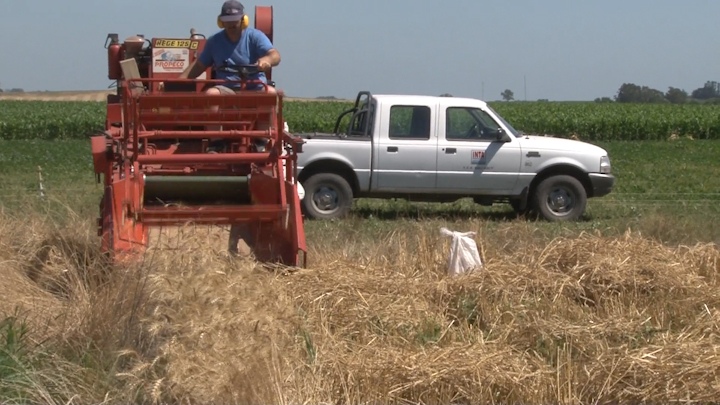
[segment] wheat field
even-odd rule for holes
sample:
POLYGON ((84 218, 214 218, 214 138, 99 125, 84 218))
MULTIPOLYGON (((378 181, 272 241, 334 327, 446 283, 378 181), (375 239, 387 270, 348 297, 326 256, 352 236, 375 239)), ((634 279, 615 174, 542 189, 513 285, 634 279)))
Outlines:
POLYGON ((359 218, 335 227, 329 224, 311 242, 307 269, 268 268, 253 261, 251 256, 229 257, 225 250, 226 231, 221 228, 184 228, 163 234, 138 264, 110 266, 98 252, 93 226, 69 211, 68 227, 34 214, 22 218, 4 213, 0 221, 1 314, 7 314, 4 324, 7 337, 27 326, 21 348, 7 349, 0 363, 0 393, 5 398, 23 398, 32 403, 344 403, 462 404, 477 403, 621 403, 715 402, 720 391, 718 341, 720 252, 714 244, 668 246, 632 231, 613 237, 591 232, 545 240, 537 237, 532 221, 491 224, 479 219, 450 225, 475 232, 484 267, 459 277, 447 275, 449 240, 437 233, 437 224, 410 222, 377 233, 372 237, 358 237, 359 218))

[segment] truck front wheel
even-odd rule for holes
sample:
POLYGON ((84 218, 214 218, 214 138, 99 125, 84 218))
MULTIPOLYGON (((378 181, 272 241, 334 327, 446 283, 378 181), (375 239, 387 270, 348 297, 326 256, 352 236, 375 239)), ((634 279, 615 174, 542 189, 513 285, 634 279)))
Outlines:
POLYGON ((555 175, 541 181, 536 190, 533 197, 533 208, 537 211, 540 216, 549 221, 573 221, 579 219, 585 211, 587 203, 587 194, 582 184, 574 177, 567 175, 555 175))
POLYGON ((306 216, 313 219, 331 219, 340 218, 348 214, 352 206, 353 200, 353 193, 351 188, 347 181, 341 176, 329 173, 319 173, 313 175, 302 184, 305 191, 305 195, 302 201, 303 210, 306 216))

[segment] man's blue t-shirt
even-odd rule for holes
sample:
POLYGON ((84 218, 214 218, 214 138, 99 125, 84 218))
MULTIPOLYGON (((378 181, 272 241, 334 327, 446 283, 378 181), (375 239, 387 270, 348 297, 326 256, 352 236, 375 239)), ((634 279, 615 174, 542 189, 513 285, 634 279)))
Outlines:
MULTIPOLYGON (((238 43, 232 43, 223 30, 209 37, 206 42, 204 49, 199 56, 199 60, 206 66, 213 66, 217 68, 226 64, 231 66, 256 64, 257 60, 273 48, 273 46, 268 37, 261 31, 254 28, 248 27, 242 33, 238 43)), ((240 77, 233 73, 221 71, 216 71, 216 79, 223 80, 225 79, 238 81, 238 83, 228 83, 227 86, 232 87, 240 87, 240 77)), ((249 79, 254 80, 260 79, 263 83, 267 83, 265 73, 261 73, 254 75, 249 75, 249 79)), ((248 84, 247 89, 257 88, 259 85, 248 84)))

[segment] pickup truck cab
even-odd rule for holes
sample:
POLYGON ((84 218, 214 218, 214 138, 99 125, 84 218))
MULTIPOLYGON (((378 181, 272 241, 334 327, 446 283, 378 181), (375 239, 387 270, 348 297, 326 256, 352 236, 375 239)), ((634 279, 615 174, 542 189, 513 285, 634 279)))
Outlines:
POLYGON ((407 95, 381 95, 360 91, 353 107, 341 113, 336 122, 334 133, 294 133, 304 139, 303 152, 298 155, 298 180, 304 188, 303 211, 307 217, 317 219, 340 218, 348 213, 355 198, 403 198, 411 201, 448 202, 470 197, 478 204, 509 203, 517 213, 532 211, 548 221, 576 220, 584 214, 588 198, 608 195, 615 184, 608 153, 598 146, 574 140, 525 134, 515 129, 485 102, 471 98, 407 95))

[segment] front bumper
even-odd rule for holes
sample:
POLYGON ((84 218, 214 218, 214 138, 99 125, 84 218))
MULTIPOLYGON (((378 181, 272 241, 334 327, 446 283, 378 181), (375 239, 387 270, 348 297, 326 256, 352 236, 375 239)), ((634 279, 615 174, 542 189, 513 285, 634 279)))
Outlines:
POLYGON ((593 197, 600 197, 604 196, 608 194, 612 191, 616 181, 616 178, 611 174, 607 174, 591 173, 589 176, 592 187, 593 197))

